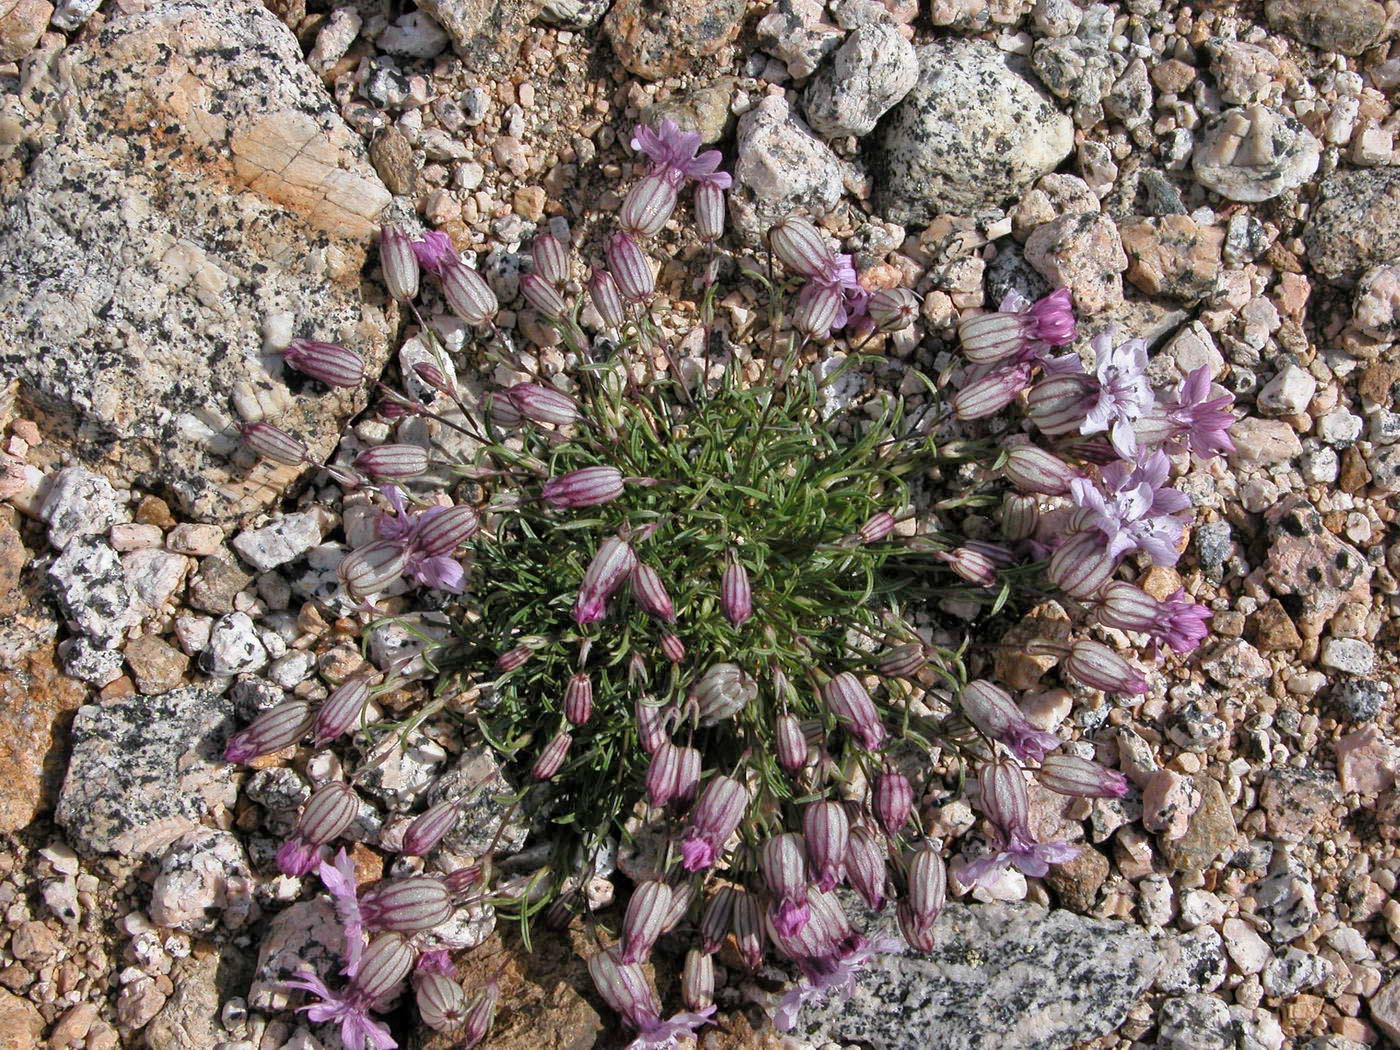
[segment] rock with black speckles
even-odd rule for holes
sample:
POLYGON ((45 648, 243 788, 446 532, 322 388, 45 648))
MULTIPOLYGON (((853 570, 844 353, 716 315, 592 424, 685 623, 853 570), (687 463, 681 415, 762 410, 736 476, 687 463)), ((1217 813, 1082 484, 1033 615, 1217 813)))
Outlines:
POLYGON ((219 619, 212 628, 209 645, 200 656, 200 666, 206 673, 216 677, 231 677, 235 675, 259 670, 268 663, 268 653, 257 633, 256 625, 246 613, 235 611, 219 619))
POLYGON ((1203 129, 1192 157, 1192 167, 1198 182, 1232 201, 1260 202, 1272 199, 1300 186, 1317 171, 1321 150, 1319 142, 1297 119, 1286 113, 1257 104, 1227 110, 1210 120, 1203 129))
MULTIPOLYGON (((457 825, 443 840, 443 848, 455 853, 476 857, 484 854, 496 839, 498 829, 509 808, 498 800, 515 791, 489 750, 479 747, 464 753, 455 768, 440 776, 429 792, 425 803, 430 806, 448 797, 463 797, 465 801, 457 825)), ((499 849, 503 856, 519 851, 525 843, 526 827, 513 819, 499 838, 499 849)))
POLYGON ((834 210, 843 192, 842 170, 834 152, 792 113, 785 99, 771 95, 739 119, 737 133, 737 158, 733 172, 735 181, 729 207, 737 232, 751 243, 757 243, 773 224, 792 213, 804 214, 816 220, 834 210))
POLYGON ((1302 42, 1324 50, 1354 56, 1359 55, 1384 35, 1387 28, 1387 14, 1385 6, 1375 0, 1268 0, 1265 6, 1265 15, 1270 26, 1302 42))
POLYGON ((260 941, 255 974, 248 992, 248 1006, 256 1010, 273 1011, 286 1009, 293 1000, 301 998, 301 994, 282 983, 301 969, 309 969, 324 980, 331 980, 343 965, 344 933, 329 899, 323 897, 291 905, 274 918, 260 941))
POLYGON ((650 80, 681 74, 694 67, 700 59, 713 54, 733 42, 741 29, 746 7, 745 0, 709 0, 700 4, 693 0, 616 0, 604 21, 604 27, 618 60, 631 73, 650 80))
POLYGON ((1400 167, 1382 167, 1368 170, 1338 170, 1324 180, 1303 234, 1308 261, 1317 272, 1334 281, 1349 284, 1371 267, 1391 262, 1400 257, 1400 167))
MULTIPOLYGON (((1115 1030, 1151 982, 1158 963, 1150 936, 1136 926, 1022 904, 966 905, 953 903, 939 916, 932 953, 918 954, 904 946, 865 965, 852 997, 806 1008, 797 1024, 812 1042, 858 1043, 883 1050, 1059 1050, 1115 1030)), ((893 925, 888 915, 879 920, 882 930, 893 925)))
POLYGON ((195 933, 209 932, 222 923, 232 930, 245 925, 253 915, 252 877, 246 852, 237 837, 227 832, 208 828, 198 828, 184 835, 167 849, 160 858, 160 871, 152 888, 150 918, 159 926, 195 933))
POLYGON ((939 213, 970 214, 983 208, 1004 206, 1057 166, 1073 149, 1073 123, 1030 78, 1022 61, 999 50, 994 44, 977 39, 943 39, 919 48, 920 78, 912 91, 884 119, 877 133, 874 163, 878 207, 886 218, 909 226, 926 222, 939 213))
POLYGON ((338 341, 362 352, 376 375, 388 353, 384 294, 362 279, 379 216, 392 199, 366 160, 363 142, 344 123, 292 34, 256 0, 168 0, 140 13, 114 16, 27 74, 18 102, 25 112, 27 164, 6 168, 0 193, 0 256, 8 261, 0 292, 0 374, 18 377, 44 416, 45 439, 70 446, 78 462, 117 481, 162 490, 190 517, 229 522, 273 502, 301 469, 236 458, 236 422, 264 418, 306 439, 316 456, 329 453, 346 418, 365 403, 366 390, 327 390, 285 369, 277 352, 294 334, 338 341))
POLYGON ((48 575, 55 594, 69 623, 102 648, 115 648, 140 615, 134 604, 120 556, 103 538, 81 537, 73 540, 49 568, 48 575))
POLYGON ((233 805, 236 798, 235 768, 221 759, 222 748, 234 728, 231 700, 214 692, 191 687, 156 696, 132 696, 80 708, 73 723, 71 759, 58 802, 56 820, 66 830, 69 843, 84 854, 152 855, 198 826, 205 815, 233 805))
POLYGON ((904 38, 892 22, 873 21, 858 27, 846 38, 829 63, 820 69, 803 94, 803 108, 809 124, 819 134, 829 139, 845 136, 861 137, 872 131, 880 119, 912 89, 918 78, 918 60, 913 45, 904 38))
POLYGON ((416 6, 441 25, 451 39, 454 50, 474 67, 507 65, 513 60, 530 22, 542 8, 544 0, 423 0, 416 6))

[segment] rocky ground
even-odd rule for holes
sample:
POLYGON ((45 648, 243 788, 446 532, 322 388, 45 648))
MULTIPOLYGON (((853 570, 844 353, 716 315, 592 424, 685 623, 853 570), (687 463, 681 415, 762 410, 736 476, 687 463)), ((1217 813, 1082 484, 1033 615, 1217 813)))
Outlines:
MULTIPOLYGON (((1167 661, 1147 697, 1126 705, 1085 690, 1043 692, 1036 719, 1067 730, 1136 785, 1127 800, 1045 808, 1036 819, 1084 852, 1044 880, 1006 879, 996 898, 951 906, 933 956, 885 958, 852 1001, 819 1017, 810 1039, 882 1047, 1132 1047, 1344 1050, 1400 1042, 1400 930, 1397 773, 1400 534, 1400 2, 1269 0, 1264 4, 986 0, 710 0, 349 0, 0 0, 0 497, 0 910, 0 1047, 306 1048, 339 1044, 300 1025, 274 983, 326 916, 294 879, 271 877, 271 850, 309 788, 337 775, 336 758, 281 757, 246 775, 217 757, 230 729, 289 694, 318 699, 367 661, 382 667, 408 640, 385 628, 361 651, 354 610, 336 600, 334 566, 365 523, 364 506, 292 468, 250 463, 236 453, 235 424, 266 416, 307 436, 316 456, 347 455, 390 434, 357 394, 324 395, 284 371, 276 352, 293 334, 337 339, 392 368, 402 321, 376 279, 371 236, 386 215, 447 232, 512 302, 528 237, 545 227, 586 253, 637 167, 625 140, 635 122, 675 116, 723 150, 737 177, 731 218, 739 239, 800 208, 842 241, 871 285, 910 284, 924 296, 922 319, 842 400, 904 387, 906 369, 944 366, 959 312, 995 303, 1005 290, 1070 286, 1088 332, 1112 325, 1150 338, 1162 382, 1206 364, 1237 397, 1236 452, 1184 478, 1199 515, 1179 570, 1152 570, 1146 590, 1185 588, 1213 609, 1215 637, 1189 662, 1167 661)), ((617 1033, 561 941, 524 954, 514 934, 481 916, 458 936, 509 959, 496 1047, 611 1046, 617 1033)), ((483 760, 431 726, 386 760, 368 789, 364 838, 411 810, 443 774, 483 760)), ((777 1044, 735 987, 713 1048, 777 1044)), ((545 371, 562 363, 529 311, 510 317, 545 371)), ((737 291, 719 304, 731 336, 741 341, 761 304, 737 291)), ((966 801, 927 799, 928 818, 953 835, 973 824, 966 801)), ((1014 652, 999 662, 1002 679, 1031 689, 1046 668, 1014 652)), ((677 265, 660 282, 676 304, 694 298, 677 265)), ((1028 640, 1057 630, 1049 608, 1017 629, 1028 640)), ((385 857, 361 844, 355 862, 375 872, 385 857)))

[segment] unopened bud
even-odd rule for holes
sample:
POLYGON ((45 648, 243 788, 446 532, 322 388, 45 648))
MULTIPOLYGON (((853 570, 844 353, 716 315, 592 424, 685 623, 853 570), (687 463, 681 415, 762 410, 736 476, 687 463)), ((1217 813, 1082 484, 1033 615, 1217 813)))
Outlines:
POLYGON ((567 731, 561 731, 550 742, 538 757, 531 771, 531 779, 541 782, 551 780, 561 769, 567 757, 572 741, 572 735, 567 731))
POLYGON ((568 314, 568 307, 554 286, 538 274, 532 273, 523 276, 520 281, 520 290, 529 304, 543 317, 552 321, 559 321, 568 314))
POLYGON ((885 332, 896 332, 909 328, 917 317, 919 312, 919 299, 911 290, 903 288, 877 290, 872 294, 867 305, 867 311, 879 330, 885 332))
POLYGON ((1065 672, 1080 683, 1103 691, 1136 695, 1147 692, 1148 684, 1144 676, 1114 651, 1102 644, 1088 639, 1082 639, 1074 643, 1064 665, 1065 672))
POLYGON ((1039 509, 1038 502, 1034 496, 1009 493, 1004 497, 1001 512, 1002 535, 1010 541, 1018 541, 1030 538, 1034 534, 1039 523, 1039 509))
POLYGON ((625 301, 639 302, 649 298, 654 292, 655 280, 651 265, 637 243, 624 232, 610 235, 605 246, 605 256, 609 270, 614 278, 619 292, 625 301))
POLYGON ((1127 778, 1118 771, 1109 769, 1090 760, 1067 754, 1055 753, 1046 756, 1035 774, 1040 783, 1050 790, 1060 794, 1091 798, 1121 798, 1128 790, 1127 778))
POLYGON ((308 703, 302 700, 290 700, 279 704, 262 713, 246 728, 230 737, 225 747, 224 756, 228 762, 244 763, 258 757, 279 751, 298 742, 311 727, 313 715, 308 703))
POLYGON ((751 970, 757 969, 763 960, 766 935, 761 906, 755 895, 740 888, 736 889, 731 912, 733 930, 739 955, 746 966, 751 970))
POLYGON ((871 516, 860 528, 857 534, 861 542, 868 544, 874 544, 884 539, 894 530, 895 520, 892 515, 887 512, 881 511, 871 516))
POLYGON ((387 540, 380 540, 356 549, 344 557, 338 566, 337 574, 348 591, 358 599, 381 591, 401 577, 408 563, 408 550, 402 542, 387 540))
POLYGON ((453 830, 460 819, 461 811, 458 799, 445 799, 430 807, 412 821, 405 832, 402 841, 401 852, 410 856, 425 856, 438 846, 445 836, 453 830))
POLYGON ((733 908, 737 890, 727 885, 717 890, 709 899, 702 915, 699 928, 701 940, 701 950, 708 954, 718 951, 731 929, 733 908))
POLYGON ((907 901, 914 920, 922 929, 931 927, 945 906, 947 897, 947 885, 945 864, 939 854, 929 849, 923 849, 914 854, 908 869, 908 890, 907 901))
POLYGON ((729 563, 723 573, 721 584, 721 603, 724 614, 731 624, 737 627, 741 625, 751 616, 753 611, 751 587, 747 571, 731 552, 729 563))
POLYGON ((682 805, 692 799, 698 787, 701 767, 699 750, 688 747, 681 747, 669 742, 663 742, 652 756, 645 779, 649 804, 660 809, 669 805, 682 805))
POLYGON ((545 233, 537 236, 532 240, 531 251, 535 274, 551 285, 557 287, 564 285, 568 279, 569 262, 567 249, 562 242, 551 234, 545 233))
POLYGON ((1053 453, 1033 445, 1020 445, 1011 450, 1003 467, 1003 474, 1022 492, 1049 495, 1063 495, 1069 492, 1071 483, 1080 474, 1053 453))
POLYGON ((684 659, 686 650, 683 642, 672 632, 663 632, 660 641, 661 649, 666 658, 673 663, 679 663, 684 659))
POLYGON ((616 282, 609 272, 595 268, 588 283, 589 293, 599 317, 608 328, 620 329, 626 320, 625 308, 616 282))
POLYGON ((717 663, 708 669, 694 688, 693 695, 698 707, 701 726, 710 726, 730 718, 756 698, 758 691, 756 681, 742 669, 733 663, 717 663))
POLYGON ((563 708, 566 720, 576 726, 585 724, 591 716, 593 708, 593 692, 591 680, 586 673, 577 673, 571 677, 565 691, 563 703, 563 708))
POLYGON ((663 931, 665 921, 669 913, 672 899, 672 890, 667 884, 653 880, 641 882, 633 892, 624 917, 622 929, 622 952, 619 959, 625 963, 637 963, 646 959, 663 931))
POLYGON ((887 650, 882 654, 876 669, 881 676, 893 678, 913 678, 928 662, 928 650, 922 643, 914 642, 900 645, 887 650))
POLYGON ((769 244, 773 252, 790 271, 804 277, 811 277, 824 273, 834 261, 834 253, 827 241, 811 222, 801 217, 791 216, 773 226, 769 233, 769 244))
POLYGON ((495 670, 504 673, 508 673, 521 667, 527 662, 532 654, 532 650, 528 646, 520 645, 512 648, 499 656, 495 663, 495 670))
POLYGON ((317 711, 313 726, 313 745, 320 747, 342 735, 358 725, 369 699, 369 686, 363 677, 350 678, 333 690, 317 711))
POLYGON ((842 672, 829 679, 823 688, 822 695, 827 708, 846 729, 868 750, 876 750, 884 740, 885 734, 878 712, 866 689, 855 676, 848 672, 842 672))
POLYGON ((624 487, 622 471, 610 466, 596 466, 579 469, 546 481, 541 496, 549 505, 558 509, 574 509, 602 505, 610 502, 622 494, 624 487))
POLYGON ((299 338, 292 340, 283 353, 283 360, 290 367, 329 386, 340 388, 354 388, 364 380, 365 366, 360 354, 334 343, 299 338))
POLYGON ((392 298, 401 302, 409 302, 418 296, 420 282, 420 269, 417 257, 413 250, 413 237, 399 227, 386 226, 381 229, 379 248, 380 259, 385 285, 392 298))
POLYGON ((576 422, 580 415, 578 406, 571 397, 552 387, 529 383, 521 383, 509 388, 507 395, 523 417, 533 422, 564 426, 576 422))
POLYGON ((483 1040, 492 1027, 500 993, 498 983, 492 979, 483 990, 472 1001, 462 1028, 459 1050, 469 1050, 483 1040))
POLYGON ((808 763, 808 743, 800 720, 792 714, 782 714, 777 720, 775 730, 777 758, 781 767, 790 773, 803 769, 808 763))
POLYGON ((311 460, 307 446, 301 441, 285 431, 265 422, 241 424, 240 433, 244 447, 260 457, 288 465, 300 465, 311 460))
POLYGON ((671 599, 659 576, 653 568, 637 560, 632 568, 630 582, 632 595, 640 606, 651 615, 665 623, 671 623, 675 621, 674 607, 671 599))
POLYGON ((378 478, 394 480, 413 478, 425 473, 429 466, 429 451, 421 445, 406 443, 392 443, 372 447, 360 453, 355 460, 355 466, 378 478))
POLYGON ((1012 366, 995 371, 973 380, 959 390, 950 402, 957 419, 964 421, 978 420, 991 416, 1009 406, 1027 385, 1029 378, 1029 367, 1023 366, 1012 366))
POLYGON ((844 807, 838 802, 822 801, 809 804, 803 811, 803 834, 814 880, 822 891, 830 891, 844 878, 850 826, 844 807))
POLYGON ((392 998, 413 967, 417 953, 398 931, 382 933, 372 939, 364 949, 360 959, 360 964, 351 983, 351 992, 363 1001, 369 1003, 382 1003, 392 998))
POLYGON ((360 895, 360 910, 366 926, 410 935, 432 929, 446 922, 452 917, 453 908, 449 892, 441 879, 425 876, 416 876, 407 878, 383 880, 369 887, 360 895))
POLYGON ((873 808, 876 817, 882 827, 891 838, 897 836, 909 819, 913 808, 913 789, 906 776, 894 771, 885 771, 875 778, 873 808))
POLYGON ((726 213, 725 197, 723 189, 707 181, 696 184, 693 201, 697 232, 701 241, 709 243, 718 240, 724 233, 726 213))
POLYGON ((714 1005, 715 974, 713 960, 710 955, 700 950, 691 948, 688 952, 683 967, 681 983, 682 1000, 687 1010, 694 1011, 704 1010, 714 1005))
POLYGON ((651 697, 644 695, 638 698, 635 707, 635 713, 639 741, 644 751, 653 756, 666 740, 669 728, 670 712, 668 708, 654 704, 651 697))
POLYGON ((886 855, 885 847, 876 836, 865 826, 857 826, 850 831, 846 861, 846 872, 849 883, 873 910, 880 911, 884 906, 887 878, 886 855))
POLYGON ((485 280, 478 272, 455 257, 446 261, 441 268, 439 275, 444 296, 450 309, 459 317, 473 325, 485 325, 493 320, 499 308, 497 297, 485 280))
POLYGON ((619 211, 619 224, 622 230, 635 237, 650 237, 660 232, 675 209, 678 197, 677 187, 668 179, 659 175, 648 175, 630 189, 619 211))

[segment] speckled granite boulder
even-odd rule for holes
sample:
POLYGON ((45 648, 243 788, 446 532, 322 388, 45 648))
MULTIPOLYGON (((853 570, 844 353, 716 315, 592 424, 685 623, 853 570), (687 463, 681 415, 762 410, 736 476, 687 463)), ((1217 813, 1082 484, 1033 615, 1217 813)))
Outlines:
POLYGON ((1390 167, 1365 170, 1340 170, 1325 178, 1304 232, 1308 260, 1313 269, 1332 280, 1349 283, 1370 267, 1400 258, 1400 168, 1390 167))
POLYGON ((916 86, 883 120, 876 132, 874 167, 878 209, 889 219, 909 226, 926 222, 939 213, 969 214, 981 208, 1003 206, 1057 166, 1073 149, 1073 123, 1028 77, 1023 63, 987 42, 973 39, 944 39, 918 49, 920 73, 916 86))
POLYGON ((737 132, 737 157, 734 168, 734 189, 730 196, 730 212, 737 233, 755 245, 772 225, 790 214, 797 213, 818 219, 835 209, 843 190, 842 170, 834 152, 794 115, 783 97, 768 96, 739 120, 737 132))
POLYGON ((235 768, 222 760, 222 747, 234 728, 233 705, 227 697, 193 686, 157 696, 133 696, 80 708, 73 723, 71 757, 55 815, 73 847, 87 854, 153 855, 201 824, 201 816, 220 807, 232 807, 236 797, 235 768))
POLYGON ((176 0, 135 15, 111 18, 98 32, 33 68, 20 93, 0 103, 24 130, 24 141, 0 149, 26 153, 26 163, 0 166, 0 256, 8 261, 0 292, 0 374, 19 377, 24 392, 46 413, 45 438, 66 438, 83 464, 117 479, 165 490, 187 515, 227 522, 270 503, 298 470, 233 460, 237 421, 263 417, 303 436, 317 455, 330 451, 344 419, 363 403, 363 392, 327 391, 286 373, 277 352, 296 334, 339 340, 366 354, 373 373, 388 356, 382 293, 361 283, 378 216, 391 198, 365 159, 362 143, 340 118, 290 32, 255 0, 176 0))
POLYGON ((543 7, 543 0, 422 0, 417 6, 441 25, 451 39, 456 52, 477 67, 494 64, 508 64, 524 36, 529 23, 543 7))
MULTIPOLYGON (((797 1024, 811 1042, 857 1043, 882 1050, 1058 1050, 1114 1031, 1151 981, 1159 963, 1149 934, 1132 925, 1024 904, 963 905, 949 904, 936 926, 937 948, 927 955, 915 954, 901 943, 901 951, 876 957, 862 972, 856 992, 845 1002, 838 999, 805 1010, 797 1024)), ((878 923, 883 932, 893 933, 893 921, 887 914, 878 923)))
POLYGON ((743 0, 616 0, 604 21, 604 27, 618 60, 629 72, 649 80, 680 74, 694 67, 700 59, 713 54, 733 42, 741 28, 746 6, 743 0))

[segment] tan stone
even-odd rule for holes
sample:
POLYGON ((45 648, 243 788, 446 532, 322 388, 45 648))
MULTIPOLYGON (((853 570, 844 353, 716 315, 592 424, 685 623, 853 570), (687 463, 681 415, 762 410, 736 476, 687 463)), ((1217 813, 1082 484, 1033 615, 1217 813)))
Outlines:
POLYGON ((0 831, 13 831, 28 825, 41 809, 51 804, 62 776, 66 748, 64 737, 71 712, 83 703, 86 693, 82 684, 60 673, 52 644, 31 653, 22 664, 13 669, 0 671, 0 768, 6 772, 0 779, 0 831))
POLYGON ((35 1006, 7 990, 0 989, 0 1050, 38 1050, 40 1036, 44 1027, 43 1017, 35 1006))
POLYGON ((1200 227, 1187 215, 1169 215, 1124 225, 1120 229, 1123 247, 1128 257, 1127 279, 1149 295, 1160 295, 1187 302, 1200 300, 1212 291, 1220 268, 1225 231, 1217 226, 1200 227))
POLYGON ((53 5, 46 0, 0 0, 0 62, 14 62, 23 58, 34 49, 44 32, 54 11, 53 5))

